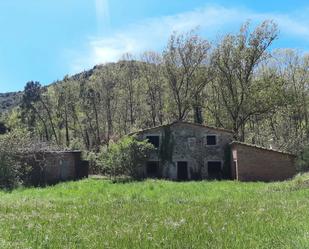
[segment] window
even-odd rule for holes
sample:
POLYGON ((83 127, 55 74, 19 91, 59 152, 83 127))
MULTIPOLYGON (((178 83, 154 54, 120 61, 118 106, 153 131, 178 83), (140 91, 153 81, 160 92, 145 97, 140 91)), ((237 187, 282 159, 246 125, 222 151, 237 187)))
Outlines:
POLYGON ((221 179, 222 174, 221 161, 209 161, 207 162, 208 170, 208 177, 211 179, 221 179))
POLYGON ((160 140, 159 136, 158 136, 150 135, 152 136, 148 136, 146 137, 149 143, 153 144, 153 145, 155 148, 159 148, 160 142, 160 140))
POLYGON ((159 162, 155 161, 148 161, 146 167, 147 177, 152 178, 158 178, 159 176, 159 162))
POLYGON ((215 135, 207 135, 206 140, 206 145, 216 145, 217 143, 217 136, 215 135))

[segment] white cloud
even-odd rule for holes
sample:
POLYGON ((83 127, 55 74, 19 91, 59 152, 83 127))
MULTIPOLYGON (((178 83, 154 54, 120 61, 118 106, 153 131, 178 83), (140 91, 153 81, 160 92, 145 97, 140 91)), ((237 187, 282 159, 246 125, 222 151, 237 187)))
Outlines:
POLYGON ((100 34, 110 26, 110 19, 109 4, 108 0, 95 0, 96 14, 97 19, 98 33, 100 34))
MULTIPOLYGON (((129 53, 138 54, 146 50, 161 50, 165 45, 169 36, 173 31, 182 32, 198 27, 203 35, 209 39, 214 39, 216 35, 238 29, 241 23, 249 19, 254 23, 260 22, 266 19, 271 19, 278 23, 282 34, 290 37, 296 36, 309 41, 309 18, 301 12, 292 14, 264 13, 259 13, 243 8, 227 8, 220 6, 206 6, 206 7, 174 15, 148 19, 136 24, 131 24, 124 30, 120 30, 114 31, 112 35, 107 37, 102 36, 92 37, 88 39, 87 46, 84 52, 74 52, 72 67, 72 73, 74 73, 101 63, 116 61, 125 53, 129 53)), ((106 24, 107 16, 109 20, 108 5, 108 0, 96 0, 97 12, 98 19, 102 23, 106 24)))

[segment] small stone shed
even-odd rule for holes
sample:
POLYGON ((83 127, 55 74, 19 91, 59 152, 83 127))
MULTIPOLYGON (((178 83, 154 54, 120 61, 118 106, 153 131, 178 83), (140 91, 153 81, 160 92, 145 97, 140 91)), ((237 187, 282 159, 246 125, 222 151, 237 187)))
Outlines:
POLYGON ((248 144, 233 142, 233 132, 229 130, 188 122, 177 121, 172 123, 139 131, 130 135, 135 134, 138 139, 145 139, 152 143, 156 149, 150 156, 145 166, 138 171, 141 178, 162 178, 176 180, 224 179, 234 179, 244 181, 269 181, 284 180, 292 177, 296 174, 294 163, 295 156, 291 154, 267 149, 248 144))
POLYGON ((76 180, 88 177, 88 171, 89 165, 87 161, 81 160, 81 151, 46 151, 42 152, 38 152, 27 156, 27 164, 33 167, 30 177, 31 184, 37 186, 41 185, 54 184, 63 181, 76 180))
POLYGON ((236 179, 242 181, 278 181, 285 180, 291 178, 296 174, 295 161, 295 155, 288 153, 280 151, 269 149, 254 145, 245 143, 237 142, 233 141, 231 144, 232 157, 231 168, 231 173, 232 179, 236 179))

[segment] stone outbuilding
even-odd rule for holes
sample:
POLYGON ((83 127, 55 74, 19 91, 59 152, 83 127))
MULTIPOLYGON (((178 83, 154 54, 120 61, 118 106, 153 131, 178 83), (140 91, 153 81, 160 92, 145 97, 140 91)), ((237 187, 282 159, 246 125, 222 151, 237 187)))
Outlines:
POLYGON ((155 150, 150 156, 144 168, 140 169, 139 173, 142 178, 162 178, 176 180, 224 179, 253 180, 260 180, 264 181, 273 180, 283 180, 292 177, 295 173, 294 161, 292 160, 293 156, 287 153, 275 152, 265 149, 259 149, 260 157, 255 159, 253 158, 257 155, 254 149, 240 150, 237 143, 233 141, 233 132, 229 130, 193 123, 179 121, 169 124, 147 129, 134 133, 138 139, 145 139, 154 145, 155 150), (268 168, 268 173, 261 173, 263 168, 268 168), (286 168, 286 173, 282 174, 282 168, 286 168), (260 172, 255 168, 260 167, 260 172), (233 158, 235 154, 238 158, 233 158))
POLYGON ((233 141, 231 144, 232 157, 231 168, 231 177, 238 180, 243 181, 274 181, 285 180, 292 177, 296 174, 295 161, 296 158, 295 155, 289 153, 276 150, 268 149, 258 146, 250 144, 238 142, 233 141))
POLYGON ((32 167, 32 171, 30 173, 30 183, 36 186, 39 186, 58 183, 63 181, 76 180, 88 177, 88 173, 89 167, 88 161, 83 161, 81 158, 81 151, 42 151, 40 152, 32 153, 25 156, 25 162, 32 167))

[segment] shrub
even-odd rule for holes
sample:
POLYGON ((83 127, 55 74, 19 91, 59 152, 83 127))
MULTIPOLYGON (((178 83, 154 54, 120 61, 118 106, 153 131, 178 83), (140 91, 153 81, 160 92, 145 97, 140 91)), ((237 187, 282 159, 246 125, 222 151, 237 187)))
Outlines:
POLYGON ((10 189, 15 187, 23 183, 26 179, 27 175, 29 171, 29 167, 22 159, 22 151, 27 148, 30 140, 29 134, 19 131, 14 131, 16 132, 11 132, 0 136, 0 188, 6 188, 10 189))
POLYGON ((89 162, 89 174, 97 175, 98 174, 104 174, 104 167, 102 167, 101 163, 102 163, 100 159, 99 160, 100 154, 96 153, 92 151, 84 151, 83 154, 83 158, 89 162))
POLYGON ((100 157, 101 162, 109 173, 111 177, 115 178, 123 176, 131 177, 134 179, 138 179, 140 175, 139 173, 141 169, 142 169, 150 154, 154 149, 153 145, 145 141, 141 141, 137 140, 135 136, 127 136, 114 143, 110 144, 110 146, 106 149, 101 152, 100 157))
POLYGON ((304 148, 298 157, 297 162, 297 167, 300 172, 304 172, 309 171, 309 146, 308 146, 304 148))

